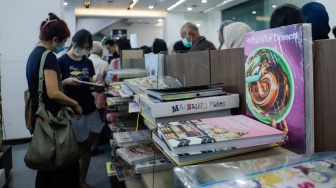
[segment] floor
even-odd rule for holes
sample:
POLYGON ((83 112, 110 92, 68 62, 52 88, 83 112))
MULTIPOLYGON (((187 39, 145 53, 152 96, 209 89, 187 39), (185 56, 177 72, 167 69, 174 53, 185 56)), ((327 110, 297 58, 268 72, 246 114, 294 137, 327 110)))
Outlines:
MULTIPOLYGON (((9 188, 35 188, 35 181, 36 171, 31 169, 27 168, 24 162, 24 157, 30 143, 24 143, 26 144, 12 145, 12 153, 13 167, 11 171, 12 177, 11 175, 11 180, 9 184, 9 188)), ((105 152, 102 154, 92 157, 87 177, 87 183, 95 188, 110 188, 111 186, 110 180, 106 173, 106 162, 111 161, 110 146, 108 144, 99 146, 99 148, 104 150, 105 152)))

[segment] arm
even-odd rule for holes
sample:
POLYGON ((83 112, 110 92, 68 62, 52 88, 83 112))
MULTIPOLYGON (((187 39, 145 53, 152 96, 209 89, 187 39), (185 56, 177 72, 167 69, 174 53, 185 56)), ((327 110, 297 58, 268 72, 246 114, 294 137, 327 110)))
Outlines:
POLYGON ((49 69, 45 69, 44 71, 44 75, 45 79, 46 87, 47 94, 50 99, 54 100, 63 105, 67 106, 72 107, 76 110, 81 114, 82 113, 82 109, 79 105, 78 102, 68 97, 62 92, 59 90, 58 83, 57 73, 53 70, 49 69))

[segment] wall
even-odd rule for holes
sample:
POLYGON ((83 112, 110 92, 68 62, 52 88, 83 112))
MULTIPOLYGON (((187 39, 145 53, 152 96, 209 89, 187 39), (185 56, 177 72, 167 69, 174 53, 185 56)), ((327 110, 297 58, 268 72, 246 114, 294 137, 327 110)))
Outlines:
POLYGON ((39 26, 43 20, 47 18, 49 12, 53 12, 57 15, 63 15, 63 0, 32 0, 30 1, 14 0, 1 1, 0 12, 0 23, 3 23, 0 29, 0 38, 1 84, 1 91, 4 122, 5 140, 31 137, 25 126, 24 119, 24 97, 23 92, 28 87, 25 75, 26 62, 30 53, 39 40, 38 38, 39 32, 39 26), (33 7, 32 9, 26 7, 33 7))
POLYGON ((219 30, 222 20, 221 19, 221 12, 219 11, 215 11, 217 12, 209 13, 208 16, 208 21, 207 36, 207 40, 211 41, 215 46, 217 48, 218 48, 220 44, 219 45, 218 35, 217 31, 219 30))
MULTIPOLYGON (((152 46, 153 43, 155 38, 158 38, 163 39, 163 31, 162 27, 150 26, 146 26, 134 24, 131 25, 131 26, 127 28, 127 34, 128 39, 130 38, 130 34, 137 34, 137 47, 140 47, 144 45, 151 46, 152 46)), ((135 48, 133 45, 132 48, 135 48)))

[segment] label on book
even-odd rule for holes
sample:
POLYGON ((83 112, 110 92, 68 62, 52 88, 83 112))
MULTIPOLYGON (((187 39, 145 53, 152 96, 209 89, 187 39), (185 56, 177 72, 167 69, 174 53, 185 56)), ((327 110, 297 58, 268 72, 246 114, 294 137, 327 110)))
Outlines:
POLYGON ((306 132, 305 115, 304 61, 303 46, 303 35, 302 24, 297 24, 255 32, 251 32, 244 35, 244 53, 246 58, 245 67, 246 97, 246 112, 247 116, 254 118, 262 122, 273 126, 285 132, 285 141, 283 147, 297 153, 305 153, 306 132))
POLYGON ((219 149, 231 147, 242 147, 252 145, 257 145, 269 143, 273 143, 281 141, 282 139, 283 132, 269 126, 247 117, 243 115, 238 115, 236 116, 231 116, 212 118, 197 120, 182 121, 178 122, 162 123, 158 123, 158 132, 160 136, 164 138, 170 148, 174 153, 179 154, 189 152, 203 151, 210 148, 215 149, 219 149), (219 142, 224 143, 214 145, 214 143, 219 142), (239 144, 234 144, 239 142, 239 144), (189 147, 194 146, 196 147, 189 147))
POLYGON ((139 95, 137 103, 140 103, 141 107, 148 111, 153 118, 172 116, 188 114, 226 109, 237 108, 239 107, 239 94, 232 94, 228 93, 225 95, 209 97, 206 97, 184 100, 164 102, 151 98, 144 94, 139 95))

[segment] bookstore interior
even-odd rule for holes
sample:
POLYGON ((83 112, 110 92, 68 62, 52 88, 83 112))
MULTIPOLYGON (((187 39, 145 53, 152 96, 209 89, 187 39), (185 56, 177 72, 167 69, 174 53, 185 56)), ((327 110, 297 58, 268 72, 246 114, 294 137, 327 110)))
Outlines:
MULTIPOLYGON (((244 47, 239 48, 181 53, 151 53, 145 54, 143 50, 122 50, 121 67, 108 70, 106 74, 109 83, 104 85, 86 82, 80 82, 86 85, 105 88, 103 93, 105 97, 104 124, 108 129, 109 151, 112 157, 106 164, 106 176, 115 177, 116 181, 123 182, 126 187, 147 188, 193 187, 232 188, 297 187, 301 188, 320 187, 336 187, 336 147, 335 142, 336 124, 336 99, 335 84, 331 82, 336 70, 336 43, 336 39, 313 40, 311 23, 300 23, 270 29, 257 26, 256 30, 245 34, 243 39, 244 47)), ((0 157, 0 183, 4 183, 10 172, 12 151, 5 141, 0 157)), ((0 121, 3 122, 2 109, 0 105, 0 121)))

